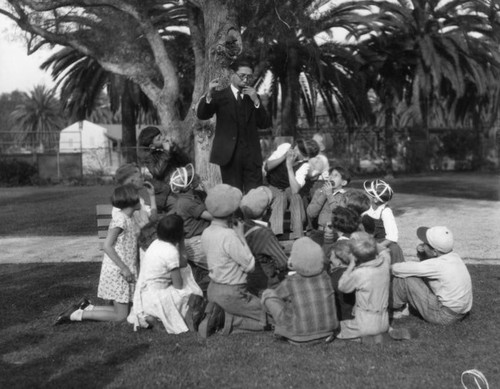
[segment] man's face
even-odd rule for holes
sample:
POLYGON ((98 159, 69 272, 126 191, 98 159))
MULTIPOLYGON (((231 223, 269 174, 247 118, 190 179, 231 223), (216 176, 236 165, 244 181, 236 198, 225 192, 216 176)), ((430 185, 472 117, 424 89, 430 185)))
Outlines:
POLYGON ((242 66, 243 67, 239 67, 237 71, 232 73, 231 78, 231 82, 233 86, 239 89, 241 89, 251 84, 253 73, 252 69, 250 67, 242 66))

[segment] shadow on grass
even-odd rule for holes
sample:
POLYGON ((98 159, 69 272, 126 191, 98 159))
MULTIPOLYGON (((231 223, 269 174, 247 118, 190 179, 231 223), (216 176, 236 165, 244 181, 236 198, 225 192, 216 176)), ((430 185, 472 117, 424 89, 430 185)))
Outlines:
MULTIPOLYGON (((71 343, 62 345, 55 349, 51 354, 36 358, 26 363, 9 363, 0 360, 0 369, 3 373, 0 379, 0 386, 6 388, 21 387, 60 388, 73 388, 104 387, 113 381, 116 375, 126 363, 142 357, 149 348, 149 344, 142 344, 121 348, 113 347, 112 351, 101 360, 96 361, 92 358, 96 355, 96 349, 102 350, 102 340, 100 337, 80 339, 71 343), (88 357, 82 366, 74 368, 70 366, 75 358, 81 360, 82 355, 88 357), (64 371, 62 375, 57 375, 59 371, 64 371)), ((19 340, 26 341, 26 339, 16 339, 19 340)))
POLYGON ((63 310, 67 305, 83 296, 90 296, 94 295, 99 276, 100 264, 96 263, 77 263, 71 264, 2 265, 0 275, 0 285, 2 285, 2 298, 3 304, 0 305, 0 330, 11 326, 30 322, 35 317, 42 318, 48 315, 55 318, 56 314, 63 310), (52 311, 47 312, 47 307, 54 307, 52 311))

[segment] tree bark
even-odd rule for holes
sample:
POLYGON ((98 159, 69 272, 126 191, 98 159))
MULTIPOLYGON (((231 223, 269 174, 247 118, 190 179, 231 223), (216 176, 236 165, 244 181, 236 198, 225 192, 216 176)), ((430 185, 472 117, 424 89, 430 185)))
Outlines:
MULTIPOLYGON (((189 16, 193 19, 202 15, 204 30, 204 47, 195 46, 196 76, 193 97, 193 106, 191 111, 185 119, 186 125, 194 132, 194 143, 195 165, 198 173, 205 184, 209 188, 221 182, 220 170, 217 165, 209 163, 209 159, 215 127, 215 117, 208 121, 201 122, 196 118, 195 111, 198 102, 205 92, 209 81, 216 78, 220 78, 222 87, 229 86, 229 75, 228 66, 240 52, 241 48, 233 52, 227 45, 228 34, 239 36, 240 28, 236 10, 231 1, 223 0, 208 0, 200 4, 201 14, 196 15, 196 10, 189 16)), ((199 38, 196 35, 195 40, 199 38)))

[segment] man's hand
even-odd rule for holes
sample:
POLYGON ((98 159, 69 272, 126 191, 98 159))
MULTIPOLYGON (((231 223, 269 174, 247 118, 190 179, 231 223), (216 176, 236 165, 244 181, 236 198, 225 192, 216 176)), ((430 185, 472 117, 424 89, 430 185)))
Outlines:
POLYGON ((248 95, 254 103, 256 105, 260 103, 256 90, 252 87, 248 86, 244 87, 243 86, 242 93, 244 95, 248 95))
POLYGON ((219 77, 209 82, 208 89, 208 91, 206 95, 206 97, 209 101, 211 98, 211 96, 214 90, 215 91, 220 85, 219 77))

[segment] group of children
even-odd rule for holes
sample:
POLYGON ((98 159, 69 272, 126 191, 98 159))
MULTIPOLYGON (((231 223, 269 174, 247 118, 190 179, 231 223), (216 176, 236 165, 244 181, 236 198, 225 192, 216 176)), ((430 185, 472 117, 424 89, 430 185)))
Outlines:
MULTIPOLYGON (((422 242, 418 249, 420 262, 406 262, 398 243, 398 231, 394 216, 388 204, 393 195, 392 189, 383 179, 364 182, 364 191, 344 188, 351 182, 349 172, 340 166, 330 169, 314 192, 305 210, 307 223, 294 224, 296 236, 289 258, 283 250, 271 224, 277 200, 281 195, 278 181, 271 178, 270 185, 253 189, 244 195, 240 190, 225 184, 218 185, 205 192, 191 164, 174 169, 169 179, 170 205, 166 216, 158 217, 153 186, 143 180, 139 168, 131 163, 118 168, 116 179, 118 185, 112 194, 113 214, 104 248, 104 256, 97 297, 114 302, 112 306, 94 306, 85 298, 69 307, 56 319, 56 324, 85 320, 120 321, 126 318, 136 329, 151 327, 161 322, 168 333, 176 334, 194 330, 205 338, 217 332, 227 335, 239 332, 274 330, 275 335, 296 344, 335 339, 365 339, 385 333, 396 339, 411 338, 411 333, 390 328, 390 317, 404 317, 410 308, 430 322, 448 324, 461 319, 471 310, 472 292, 470 277, 460 257, 452 252, 453 237, 444 226, 417 232, 422 242), (139 230, 153 223, 156 237, 137 255, 139 230), (139 195, 140 189, 146 189, 149 197, 149 207, 139 195)), ((295 175, 287 145, 285 154, 277 157, 289 178, 295 175)), ((310 150, 314 144, 302 142, 302 153, 314 157, 310 150)), ((270 170, 274 168, 271 157, 270 170)))

